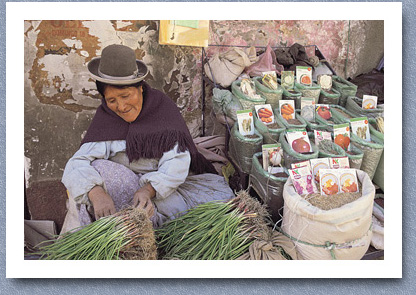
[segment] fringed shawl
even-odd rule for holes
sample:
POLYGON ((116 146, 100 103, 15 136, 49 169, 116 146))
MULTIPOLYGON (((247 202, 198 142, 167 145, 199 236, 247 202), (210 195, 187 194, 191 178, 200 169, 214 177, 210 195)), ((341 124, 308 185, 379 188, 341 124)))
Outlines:
POLYGON ((141 112, 134 122, 128 123, 108 108, 104 98, 101 104, 98 108, 94 117, 81 144, 88 142, 93 142, 115 140, 126 140, 126 153, 130 162, 143 158, 158 158, 162 157, 163 153, 169 151, 178 143, 180 153, 189 150, 191 157, 191 164, 190 168, 195 174, 208 173, 217 173, 212 164, 202 155, 198 152, 191 135, 181 114, 175 103, 161 91, 152 88, 143 81, 143 104, 141 112))

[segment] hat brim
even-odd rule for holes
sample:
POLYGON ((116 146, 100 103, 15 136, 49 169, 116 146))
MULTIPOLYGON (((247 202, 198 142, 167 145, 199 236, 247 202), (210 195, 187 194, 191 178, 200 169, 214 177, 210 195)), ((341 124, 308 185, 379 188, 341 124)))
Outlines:
POLYGON ((99 66, 101 58, 102 57, 97 57, 93 59, 87 64, 87 68, 91 76, 95 81, 99 81, 107 84, 114 85, 127 85, 134 84, 143 80, 147 75, 149 71, 146 65, 141 61, 136 59, 137 69, 138 67, 139 74, 136 78, 130 79, 132 78, 124 79, 114 79, 101 77, 98 71, 99 66))

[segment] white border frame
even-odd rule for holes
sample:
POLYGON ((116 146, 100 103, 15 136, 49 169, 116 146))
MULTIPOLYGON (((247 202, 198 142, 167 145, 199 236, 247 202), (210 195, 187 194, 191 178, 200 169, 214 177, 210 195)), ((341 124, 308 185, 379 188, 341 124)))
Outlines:
POLYGON ((398 278, 402 277, 402 158, 402 122, 401 118, 402 110, 402 59, 396 54, 402 52, 402 3, 372 2, 337 3, 325 2, 292 3, 274 2, 216 2, 212 3, 202 2, 119 2, 107 3, 81 2, 75 3, 53 2, 8 2, 6 4, 7 22, 6 41, 6 67, 7 71, 6 106, 7 115, 6 128, 6 147, 7 151, 6 180, 6 278, 193 278, 288 278, 292 277, 317 278, 398 278), (188 19, 191 14, 193 19, 211 19, 224 20, 228 19, 297 20, 361 20, 384 20, 385 60, 385 98, 385 165, 385 192, 387 196, 385 200, 385 253, 384 260, 359 261, 36 261, 23 259, 23 238, 24 226, 22 173, 24 165, 24 88, 22 84, 24 77, 24 20, 127 19, 172 19, 172 10, 176 19, 188 19))

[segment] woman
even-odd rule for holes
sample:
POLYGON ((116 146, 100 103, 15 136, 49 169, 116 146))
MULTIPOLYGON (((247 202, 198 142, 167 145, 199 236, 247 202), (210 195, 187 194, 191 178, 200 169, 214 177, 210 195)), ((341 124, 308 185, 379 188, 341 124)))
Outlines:
POLYGON ((76 205, 76 209, 69 209, 78 211, 80 225, 86 225, 102 217, 113 214, 125 207, 133 205, 146 210, 155 227, 159 227, 166 221, 199 204, 215 200, 227 200, 235 196, 223 178, 216 174, 214 167, 197 150, 187 127, 175 103, 160 91, 153 89, 143 81, 148 72, 146 65, 135 58, 134 50, 122 45, 111 45, 103 49, 101 58, 92 59, 88 65, 89 74, 96 80, 97 88, 103 99, 81 144, 80 148, 68 162, 65 168, 62 181, 76 205))

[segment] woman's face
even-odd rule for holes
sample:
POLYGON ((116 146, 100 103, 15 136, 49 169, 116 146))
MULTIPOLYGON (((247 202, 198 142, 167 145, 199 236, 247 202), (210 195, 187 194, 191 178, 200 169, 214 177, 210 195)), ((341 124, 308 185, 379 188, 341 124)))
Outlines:
POLYGON ((108 107, 124 120, 129 123, 134 121, 137 118, 141 111, 143 103, 142 87, 138 87, 119 88, 107 85, 104 91, 104 96, 108 107))

